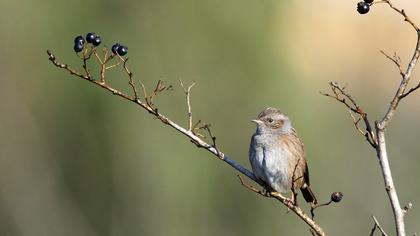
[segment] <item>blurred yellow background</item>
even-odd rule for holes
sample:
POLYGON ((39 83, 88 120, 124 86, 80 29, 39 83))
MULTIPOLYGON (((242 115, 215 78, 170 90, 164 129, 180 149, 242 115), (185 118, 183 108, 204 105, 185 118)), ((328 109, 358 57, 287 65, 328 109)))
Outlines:
MULTIPOLYGON (((135 76, 151 88, 159 78, 177 89, 158 97, 159 110, 181 124, 186 125, 184 97, 178 85, 179 77, 186 83, 197 81, 192 93, 193 117, 210 123, 222 150, 247 168, 249 139, 255 128, 250 121, 266 106, 278 107, 290 117, 306 145, 313 189, 321 201, 327 201, 331 192, 342 191, 345 199, 339 204, 318 210, 316 219, 329 235, 367 235, 372 225, 370 215, 375 214, 389 234, 393 233, 393 218, 374 151, 354 129, 346 109, 336 102, 320 95, 318 91, 328 91, 328 81, 348 84, 348 89, 369 113, 372 121, 382 116, 400 80, 397 70, 379 51, 398 52, 404 62, 408 61, 415 45, 415 33, 401 18, 385 5, 375 5, 366 16, 356 13, 356 1, 192 0, 90 1, 2 0, 0 6, 0 111, 0 236, 40 236, 75 235, 79 236, 188 235, 309 235, 308 228, 283 206, 273 200, 265 199, 241 187, 234 171, 205 151, 196 148, 181 135, 166 127, 135 106, 53 67, 44 51, 51 48, 59 60, 80 69, 80 62, 72 51, 74 36, 92 31, 101 35, 104 44, 110 46, 117 41, 129 47, 129 65, 135 76)), ((420 92, 404 100, 387 133, 391 166, 401 203, 413 202, 414 208, 406 217, 407 233, 419 233, 420 159, 418 147, 420 121, 420 92)), ((420 1, 394 0, 396 5, 405 9, 415 22, 420 23, 420 1)), ((122 72, 113 72, 108 79, 121 86, 122 72)), ((420 80, 417 69, 413 75, 413 83, 420 80)))

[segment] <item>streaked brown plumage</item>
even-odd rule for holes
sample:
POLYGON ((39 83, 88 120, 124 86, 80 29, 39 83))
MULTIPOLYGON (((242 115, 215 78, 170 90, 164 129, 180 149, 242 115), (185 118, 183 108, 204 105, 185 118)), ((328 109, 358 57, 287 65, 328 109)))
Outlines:
POLYGON ((252 136, 250 148, 250 160, 253 171, 256 176, 268 184, 273 189, 279 192, 284 193, 293 190, 301 189, 303 195, 306 201, 314 204, 318 203, 314 195, 309 186, 309 175, 303 142, 299 138, 288 117, 275 108, 268 108, 259 114, 258 119, 254 120, 257 125, 256 133, 252 136))

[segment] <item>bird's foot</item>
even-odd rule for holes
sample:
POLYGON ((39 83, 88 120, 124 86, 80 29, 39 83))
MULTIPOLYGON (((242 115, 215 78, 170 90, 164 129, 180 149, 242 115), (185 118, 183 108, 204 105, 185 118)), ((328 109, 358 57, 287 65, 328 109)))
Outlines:
POLYGON ((288 199, 290 198, 286 198, 285 201, 286 204, 289 209, 293 207, 291 206, 295 206, 295 202, 296 203, 293 197, 292 198, 288 199))
POLYGON ((271 192, 274 190, 267 184, 264 184, 263 187, 262 191, 261 191, 264 196, 269 197, 271 192))

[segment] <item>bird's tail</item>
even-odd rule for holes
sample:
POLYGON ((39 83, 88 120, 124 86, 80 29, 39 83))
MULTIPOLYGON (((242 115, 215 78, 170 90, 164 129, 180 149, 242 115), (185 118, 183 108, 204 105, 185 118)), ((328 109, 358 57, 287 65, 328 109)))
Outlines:
POLYGON ((301 191, 304 198, 306 202, 311 203, 313 203, 315 205, 317 204, 317 200, 315 196, 310 187, 306 184, 305 183, 303 187, 302 185, 301 191))

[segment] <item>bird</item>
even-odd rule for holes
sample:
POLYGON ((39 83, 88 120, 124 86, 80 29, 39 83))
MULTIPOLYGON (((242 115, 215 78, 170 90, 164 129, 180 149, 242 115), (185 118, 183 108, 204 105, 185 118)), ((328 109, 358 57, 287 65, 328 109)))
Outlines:
POLYGON ((293 127, 289 118, 278 109, 272 107, 268 107, 261 112, 255 120, 252 120, 257 126, 256 130, 251 139, 249 151, 249 159, 253 172, 256 177, 264 182, 268 186, 263 186, 268 190, 273 190, 280 193, 284 193, 293 192, 292 196, 289 200, 291 204, 297 205, 296 190, 300 189, 305 200, 307 202, 313 206, 317 204, 317 199, 310 188, 309 173, 307 162, 305 156, 304 144, 293 127))

